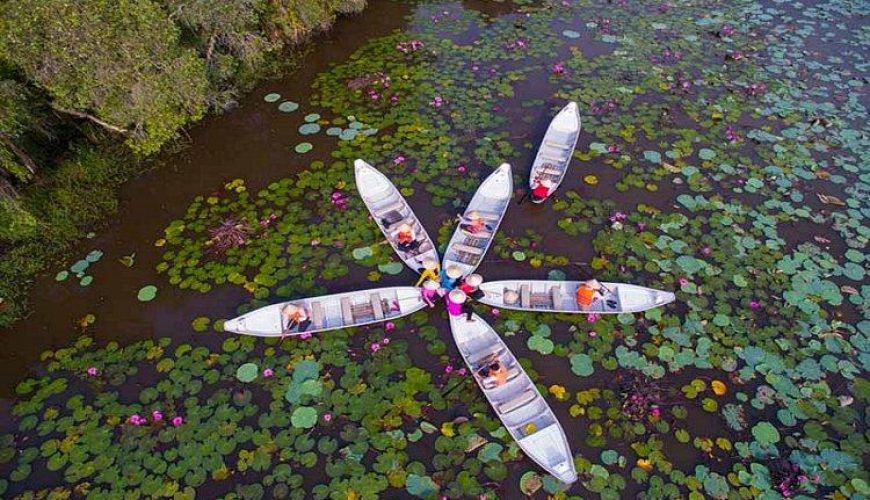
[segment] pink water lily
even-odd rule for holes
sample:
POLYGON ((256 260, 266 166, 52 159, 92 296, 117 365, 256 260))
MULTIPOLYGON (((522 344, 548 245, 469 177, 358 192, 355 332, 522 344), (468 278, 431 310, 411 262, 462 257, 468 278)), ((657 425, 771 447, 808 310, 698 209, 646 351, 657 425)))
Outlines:
POLYGON ((587 315, 587 321, 588 323, 592 323, 596 322, 599 318, 599 315, 596 313, 591 313, 587 315))
POLYGON ((589 337, 595 338, 598 335, 596 331, 592 330, 588 332, 589 337))
POLYGON ((152 412, 152 420, 156 422, 162 421, 163 419, 163 415, 160 411, 156 410, 155 410, 153 411, 152 412))
POLYGON ((394 322, 390 321, 386 322, 384 327, 385 329, 385 331, 389 332, 395 330, 396 326, 394 322))
POLYGON ((686 278, 682 277, 678 279, 678 283, 682 286, 688 285, 691 282, 686 278))
POLYGON ((756 299, 752 299, 749 303, 750 308, 754 310, 756 310, 760 308, 761 307, 761 303, 757 300, 756 299))
POLYGON ((395 165, 400 165, 406 162, 406 157, 402 155, 397 155, 394 159, 393 161, 395 165))
POLYGON ((706 256, 708 256, 712 254, 712 248, 708 246, 701 248, 701 253, 706 256))
POLYGON ((467 372, 466 368, 463 367, 458 370, 457 369, 457 373, 460 377, 464 377, 465 376, 467 372))
POLYGON ((128 423, 129 423, 135 426, 139 426, 144 424, 148 422, 145 418, 138 414, 132 414, 128 419, 128 423))
POLYGON ((87 374, 90 376, 94 377, 98 375, 99 374, 99 370, 96 367, 92 366, 87 368, 87 374))
POLYGON ((274 371, 270 368, 267 368, 263 370, 263 377, 268 378, 273 376, 274 375, 274 371))
POLYGON ((183 418, 180 416, 175 416, 171 421, 172 425, 177 427, 182 425, 184 422, 183 418))
POLYGON ((381 342, 384 346, 388 345, 391 341, 389 337, 385 337, 381 342))
POLYGON ((299 339, 304 340, 310 339, 312 336, 312 334, 308 332, 306 332, 299 335, 298 336, 299 339))
POLYGON ((552 67, 551 72, 555 75, 559 76, 564 74, 565 72, 565 68, 563 64, 561 63, 555 63, 552 67))
POLYGON ((326 422, 330 422, 332 419, 332 414, 330 413, 325 413, 321 416, 325 423, 326 422))
POLYGON ((438 108, 442 107, 445 103, 445 101, 440 95, 436 95, 430 103, 433 107, 438 108))
POLYGON ((498 317, 500 314, 500 310, 497 308, 492 308, 491 310, 491 314, 494 316, 498 317))
POLYGON ((612 144, 607 147, 607 149, 608 153, 615 154, 617 154, 621 152, 621 148, 617 145, 616 144, 612 144))
POLYGON ((453 372, 454 368, 452 365, 446 365, 444 369, 445 374, 449 374, 453 372))
POLYGON ((644 231, 646 227, 646 224, 642 222, 638 222, 636 225, 637 229, 640 231, 644 231))
POLYGON ((378 343, 374 343, 370 345, 370 350, 371 348, 372 353, 376 353, 381 349, 381 345, 378 343))
POLYGON ((461 174, 465 174, 467 170, 467 167, 463 164, 459 164, 461 165, 457 166, 457 171, 461 174))

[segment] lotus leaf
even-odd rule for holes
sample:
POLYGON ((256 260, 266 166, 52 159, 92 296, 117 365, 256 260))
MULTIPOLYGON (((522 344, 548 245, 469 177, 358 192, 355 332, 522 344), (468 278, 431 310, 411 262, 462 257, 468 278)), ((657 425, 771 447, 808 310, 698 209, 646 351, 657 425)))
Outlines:
POLYGON ((295 409, 291 416, 291 424, 297 428, 312 428, 317 422, 318 415, 316 409, 311 407, 302 406, 295 409))
POLYGON ((140 302, 148 302, 152 300, 156 297, 157 291, 157 287, 153 285, 146 285, 141 288, 138 293, 137 297, 140 302))
POLYGON ((780 434, 774 426, 768 422, 758 422, 752 429, 752 434, 756 441, 757 441, 763 446, 769 446, 778 443, 780 439, 780 434))
POLYGON ((579 353, 577 354, 573 354, 570 358, 572 372, 581 377, 589 377, 594 371, 593 362, 591 357, 586 354, 579 353))
MULTIPOLYGON (((286 113, 295 111, 299 108, 299 104, 295 102, 291 101, 283 101, 278 107, 279 111, 286 113)), ((274 100, 276 101, 281 97, 276 94, 272 94, 276 96, 274 100)), ((274 102, 273 100, 269 102, 274 102)))
POLYGON ((302 154, 306 153, 312 150, 314 146, 311 143, 307 142, 304 142, 297 144, 294 149, 297 153, 302 154))
POLYGON ((275 93, 271 93, 264 96, 264 101, 269 103, 278 101, 281 97, 280 94, 275 93))
POLYGON ((406 482, 406 489, 408 493, 419 498, 428 498, 439 491, 438 485, 428 476, 421 476, 413 473, 407 475, 406 482))
POLYGON ((247 383, 251 382, 257 378, 259 370, 258 366, 254 363, 246 363, 238 367, 236 373, 236 377, 239 381, 247 383))

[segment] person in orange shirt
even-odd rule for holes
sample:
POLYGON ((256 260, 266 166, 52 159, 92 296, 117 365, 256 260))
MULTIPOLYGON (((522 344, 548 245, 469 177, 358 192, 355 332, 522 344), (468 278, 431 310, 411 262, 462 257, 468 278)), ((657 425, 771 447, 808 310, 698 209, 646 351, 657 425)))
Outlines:
POLYGON ((418 247, 420 243, 415 240, 415 236, 411 226, 408 224, 402 224, 399 228, 396 238, 398 249, 405 251, 411 251, 418 247))
POLYGON ((508 372, 504 364, 497 360, 489 366, 488 372, 488 376, 495 379, 495 386, 498 387, 506 384, 508 372))
POLYGON ((576 300, 579 307, 583 310, 587 310, 594 304, 596 300, 600 299, 602 296, 600 292, 601 286, 598 281, 593 279, 581 283, 576 292, 576 300))

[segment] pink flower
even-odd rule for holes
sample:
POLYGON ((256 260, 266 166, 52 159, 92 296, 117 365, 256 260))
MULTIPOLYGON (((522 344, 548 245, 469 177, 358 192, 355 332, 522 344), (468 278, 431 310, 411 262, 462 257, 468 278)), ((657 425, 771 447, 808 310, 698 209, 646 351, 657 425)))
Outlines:
POLYGON ((462 174, 466 173, 467 169, 467 167, 463 164, 459 164, 461 165, 457 166, 457 171, 461 174, 462 174))
POLYGON ((651 413, 653 417, 658 418, 661 416, 661 411, 659 407, 657 406, 653 406, 651 409, 651 413))
POLYGON ((396 326, 394 325, 396 324, 391 321, 385 323, 385 331, 389 332, 395 330, 396 326))
POLYGON ((438 108, 442 107, 445 103, 444 99, 439 95, 436 95, 430 103, 433 107, 438 108))
POLYGON ((402 155, 397 155, 393 160, 395 165, 399 165, 403 164, 406 160, 406 158, 402 155))
POLYGON ((457 373, 460 377, 464 377, 466 374, 467 373, 466 368, 463 367, 458 370, 457 369, 457 373))
POLYGON ((372 343, 370 347, 370 348, 373 354, 379 351, 381 347, 382 346, 378 343, 372 343))
POLYGON ((728 24, 726 24, 721 27, 720 32, 721 36, 729 37, 735 34, 736 30, 734 27, 728 24))
POLYGON ((497 308, 492 308, 491 313, 492 315, 497 317, 498 316, 500 315, 500 310, 497 308))
POLYGON ((684 286, 688 284, 689 284, 690 281, 688 279, 684 278, 679 278, 678 283, 681 285, 679 286, 684 286))
POLYGON ((329 422, 332 420, 332 416, 331 413, 324 413, 322 417, 325 422, 329 422))
POLYGON ((453 372, 454 368, 452 365, 446 365, 444 369, 445 374, 449 374, 453 372))
POLYGON ((138 414, 133 414, 128 418, 128 422, 134 426, 138 426, 142 425, 147 422, 147 420, 138 414))
POLYGON ((381 341, 384 346, 388 345, 390 342, 391 341, 390 338, 386 337, 381 341))
POLYGON ((751 309, 755 310, 760 308, 761 307, 761 303, 757 300, 756 299, 752 299, 749 304, 751 309))
POLYGON ((96 367, 92 366, 88 368, 87 369, 87 374, 90 376, 94 377, 98 375, 99 374, 99 370, 96 367))
POLYGON ((588 332, 588 335, 593 338, 597 337, 597 335, 598 335, 596 331, 593 330, 588 332))
POLYGON ((621 153, 621 149, 618 145, 614 144, 610 144, 607 149, 608 153, 615 154, 621 153))
POLYGON ((263 370, 263 376, 266 378, 272 377, 274 374, 273 370, 271 368, 267 368, 263 370))
POLYGON ((172 425, 177 427, 182 425, 184 422, 183 418, 180 416, 176 416, 171 420, 172 425))
POLYGON ((711 247, 707 246, 701 249, 701 253, 706 256, 707 256, 711 255, 712 251, 711 247))
POLYGON ((163 416, 161 412, 157 410, 153 410, 155 411, 152 411, 152 420, 156 422, 162 421, 163 420, 163 416))
POLYGON ((637 229, 640 231, 644 231, 646 227, 646 224, 642 222, 640 222, 636 224, 637 229))
POLYGON ((563 75, 565 71, 564 65, 561 63, 557 63, 552 66, 552 73, 555 75, 563 75))
POLYGON ((310 242, 310 246, 315 247, 319 245, 320 244, 320 240, 318 239, 312 239, 310 242))
POLYGON ((592 323, 596 322, 599 318, 599 315, 596 313, 591 313, 587 315, 587 321, 588 323, 592 323))
POLYGON ((311 338, 312 336, 312 334, 308 332, 306 332, 299 335, 297 336, 302 340, 306 340, 311 338))

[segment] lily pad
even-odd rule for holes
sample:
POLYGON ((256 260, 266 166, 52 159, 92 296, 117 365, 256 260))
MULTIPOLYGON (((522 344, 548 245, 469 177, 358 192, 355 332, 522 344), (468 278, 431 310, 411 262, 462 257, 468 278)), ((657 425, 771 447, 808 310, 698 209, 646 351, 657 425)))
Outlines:
POLYGON ((297 428, 311 428, 316 424, 318 416, 316 409, 312 407, 303 406, 295 409, 291 416, 291 424, 297 428))
POLYGON ((581 377, 587 377, 594 373, 593 360, 589 355, 581 353, 571 355, 570 359, 572 372, 581 377))
POLYGON ((59 281, 57 282, 63 281, 67 279, 69 275, 69 272, 65 270, 61 270, 63 271, 58 272, 55 277, 55 281, 59 281))
POLYGON ((280 94, 274 93, 270 93, 264 96, 264 101, 270 103, 278 101, 281 97, 280 94))
POLYGON ((312 113, 305 116, 304 119, 305 122, 311 123, 315 122, 321 118, 322 117, 318 114, 316 113, 312 113))
POLYGON ((397 275, 401 273, 404 269, 404 264, 397 262, 389 262, 391 263, 382 264, 378 265, 378 269, 383 273, 393 275, 397 275))
POLYGON ((308 152, 312 150, 313 149, 313 145, 311 143, 307 142, 303 142, 299 144, 295 147, 295 151, 300 154, 303 154, 308 152))
POLYGON ((581 35, 579 32, 571 30, 563 30, 562 35, 566 37, 566 38, 573 39, 579 38, 581 35))
POLYGON ((368 246, 364 247, 357 248, 352 251, 352 256, 357 260, 362 260, 366 258, 371 257, 373 254, 372 248, 368 246))
POLYGON ((236 374, 236 378, 240 381, 246 383, 251 382, 257 378, 258 374, 258 366, 254 363, 246 363, 238 367, 236 374))
POLYGON ((292 112, 299 108, 299 104, 295 102, 291 101, 284 101, 278 106, 278 110, 285 113, 292 112))
POLYGON ((315 123, 307 123, 300 126, 298 130, 300 134, 305 135, 311 135, 315 134, 319 132, 321 128, 319 124, 315 123))
POLYGON ((147 285, 142 287, 139 291, 137 295, 138 300, 142 302, 148 302, 152 300, 156 297, 157 293, 157 287, 153 285, 147 285))

